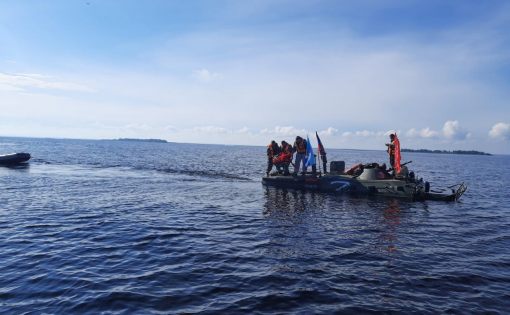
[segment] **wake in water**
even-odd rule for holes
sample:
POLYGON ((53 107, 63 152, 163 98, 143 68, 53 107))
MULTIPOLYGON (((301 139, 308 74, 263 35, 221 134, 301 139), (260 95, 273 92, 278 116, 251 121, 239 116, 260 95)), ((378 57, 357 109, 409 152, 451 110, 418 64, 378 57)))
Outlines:
POLYGON ((39 158, 32 158, 31 161, 32 163, 45 164, 52 164, 52 163, 43 159, 39 158))
POLYGON ((194 176, 211 178, 220 179, 236 180, 243 181, 253 181, 250 178, 237 175, 218 171, 212 170, 199 170, 179 169, 166 168, 162 169, 156 169, 156 171, 166 173, 194 176))
POLYGON ((180 169, 176 168, 170 168, 158 166, 131 166, 123 165, 120 163, 116 163, 108 165, 103 161, 99 161, 83 163, 69 164, 64 162, 54 161, 50 161, 40 158, 32 159, 32 163, 47 165, 52 165, 85 166, 95 169, 131 169, 137 171, 155 171, 161 173, 183 175, 193 177, 201 177, 224 180, 243 181, 252 181, 252 179, 247 177, 229 173, 216 170, 205 170, 184 168, 180 169))

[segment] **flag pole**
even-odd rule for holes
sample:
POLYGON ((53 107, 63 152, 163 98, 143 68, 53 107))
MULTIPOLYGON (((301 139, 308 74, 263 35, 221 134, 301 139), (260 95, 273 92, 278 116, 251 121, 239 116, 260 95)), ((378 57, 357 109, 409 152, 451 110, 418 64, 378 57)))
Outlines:
MULTIPOLYGON (((318 162, 319 168, 319 172, 320 174, 322 169, 321 167, 321 163, 320 150, 319 145, 318 143, 318 147, 317 151, 319 155, 318 162)), ((316 130, 316 134, 317 136, 317 132, 316 130)))

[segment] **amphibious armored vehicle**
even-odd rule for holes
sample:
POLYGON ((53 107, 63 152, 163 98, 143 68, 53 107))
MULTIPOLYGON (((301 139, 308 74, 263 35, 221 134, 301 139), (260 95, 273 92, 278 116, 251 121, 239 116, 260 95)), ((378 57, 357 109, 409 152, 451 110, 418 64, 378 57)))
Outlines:
POLYGON ((416 201, 423 200, 457 201, 467 189, 466 185, 462 183, 448 187, 440 191, 431 190, 429 183, 415 177, 414 172, 409 172, 406 166, 402 166, 400 173, 396 174, 392 174, 384 168, 380 167, 377 163, 373 163, 361 165, 355 170, 344 171, 344 162, 340 161, 336 161, 330 163, 331 169, 330 173, 322 174, 315 172, 303 174, 295 176, 291 175, 286 176, 276 173, 271 174, 262 178, 262 183, 267 186, 271 186, 283 188, 311 190, 324 192, 363 195, 368 195, 398 198, 403 198, 416 201))

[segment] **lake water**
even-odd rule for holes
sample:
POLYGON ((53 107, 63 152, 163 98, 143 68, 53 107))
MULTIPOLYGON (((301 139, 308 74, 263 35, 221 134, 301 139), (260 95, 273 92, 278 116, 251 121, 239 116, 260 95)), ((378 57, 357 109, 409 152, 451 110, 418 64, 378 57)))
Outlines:
MULTIPOLYGON (((435 189, 465 181, 469 188, 459 203, 411 202, 393 199, 355 198, 347 196, 265 188, 260 182, 266 166, 265 148, 260 147, 105 141, 0 138, 0 153, 29 152, 34 157, 25 168, 0 168, 0 313, 10 314, 141 313, 219 313, 223 314, 264 313, 405 313, 509 313, 510 302, 510 156, 474 156, 404 153, 402 159, 414 161, 409 166, 435 189)), ((360 162, 386 162, 386 152, 379 151, 328 150, 328 160, 345 160, 348 166, 360 162)))

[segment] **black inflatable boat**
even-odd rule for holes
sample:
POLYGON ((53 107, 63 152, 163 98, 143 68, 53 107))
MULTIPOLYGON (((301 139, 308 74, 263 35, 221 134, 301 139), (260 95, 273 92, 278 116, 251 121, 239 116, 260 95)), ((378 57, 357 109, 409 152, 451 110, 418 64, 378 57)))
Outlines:
POLYGON ((10 154, 0 155, 0 165, 14 165, 27 162, 31 157, 32 156, 28 153, 14 153, 10 154))

